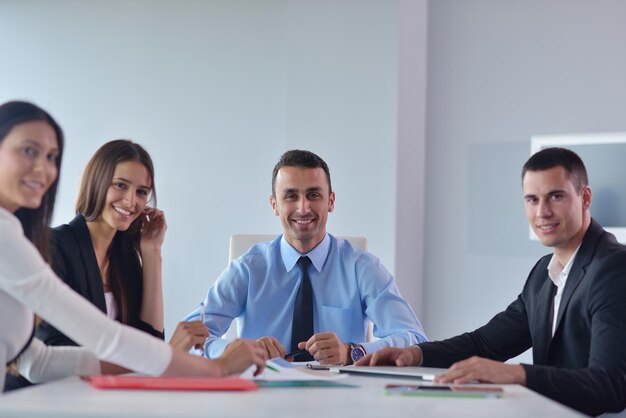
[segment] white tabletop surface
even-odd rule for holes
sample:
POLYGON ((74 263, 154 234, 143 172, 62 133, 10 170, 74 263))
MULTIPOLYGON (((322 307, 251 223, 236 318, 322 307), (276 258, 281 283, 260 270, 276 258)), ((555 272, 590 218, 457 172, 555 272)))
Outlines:
POLYGON ((70 378, 9 393, 0 396, 0 417, 57 417, 61 418, 82 417, 113 417, 117 418, 156 417, 210 417, 333 418, 369 417, 386 418, 405 416, 449 418, 496 417, 500 418, 531 417, 540 418, 579 417, 583 415, 520 386, 514 385, 503 385, 505 392, 503 398, 485 399, 418 397, 385 395, 384 388, 388 383, 415 384, 413 380, 382 377, 349 376, 337 383, 356 384, 359 388, 263 388, 249 392, 193 392, 171 391, 109 390, 97 390, 78 378, 70 378))

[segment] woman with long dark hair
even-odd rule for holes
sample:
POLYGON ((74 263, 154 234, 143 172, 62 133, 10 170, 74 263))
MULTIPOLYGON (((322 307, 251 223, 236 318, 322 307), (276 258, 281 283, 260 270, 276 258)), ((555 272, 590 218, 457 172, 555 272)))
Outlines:
MULTIPOLYGON (((83 173, 76 205, 76 216, 70 223, 52 229, 52 265, 56 273, 72 288, 113 319, 163 339, 163 302, 161 278, 161 249, 167 225, 164 213, 156 208, 156 191, 153 161, 147 151, 140 145, 128 140, 109 141, 98 149, 88 163, 83 173)), ((185 351, 194 346, 201 346, 208 335, 206 327, 199 321, 179 323, 170 344, 185 351)), ((35 334, 48 345, 76 345, 73 341, 44 321, 35 334)))
MULTIPOLYGON (((33 104, 15 101, 0 105, 0 363, 16 369, 31 381, 38 382, 71 375, 97 374, 108 371, 106 363, 100 363, 97 358, 140 372, 152 375, 228 375, 242 371, 252 364, 256 364, 259 371, 264 367, 265 352, 254 342, 241 340, 225 355, 213 361, 190 355, 144 333, 111 320, 91 304, 60 281, 46 262, 49 258, 49 246, 48 227, 53 211, 63 151, 63 134, 61 128, 48 113, 33 104), (84 347, 49 347, 33 336, 35 313, 84 347)), ((4 386, 4 373, 0 373, 0 387, 4 386)))

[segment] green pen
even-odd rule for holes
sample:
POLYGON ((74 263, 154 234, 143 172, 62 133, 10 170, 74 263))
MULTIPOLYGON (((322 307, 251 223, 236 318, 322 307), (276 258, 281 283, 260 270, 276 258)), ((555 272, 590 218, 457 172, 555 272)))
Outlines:
POLYGON ((268 364, 266 364, 266 368, 275 372, 280 373, 280 370, 279 370, 275 367, 268 364))

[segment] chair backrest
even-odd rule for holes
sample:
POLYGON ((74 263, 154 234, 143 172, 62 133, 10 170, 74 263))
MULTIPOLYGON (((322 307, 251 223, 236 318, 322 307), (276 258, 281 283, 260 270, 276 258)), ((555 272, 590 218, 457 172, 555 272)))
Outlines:
MULTIPOLYGON (((230 237, 229 250, 229 262, 243 254, 251 247, 255 244, 261 242, 271 241, 275 239, 277 235, 267 234, 235 234, 230 237)), ((344 239, 350 242, 353 247, 367 251, 367 240, 365 237, 357 236, 339 236, 338 239, 344 239)))

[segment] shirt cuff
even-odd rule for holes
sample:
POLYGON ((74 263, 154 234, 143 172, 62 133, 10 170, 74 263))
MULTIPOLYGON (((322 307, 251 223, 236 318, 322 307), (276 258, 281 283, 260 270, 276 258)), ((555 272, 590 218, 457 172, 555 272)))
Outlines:
POLYGON ((216 358, 221 356, 226 348, 232 341, 226 339, 214 337, 215 338, 210 338, 205 342, 204 351, 207 358, 216 358))
POLYGON ((388 346, 388 345, 384 340, 380 339, 381 340, 377 340, 368 342, 363 342, 359 343, 364 349, 367 355, 375 352, 383 348, 388 346))

